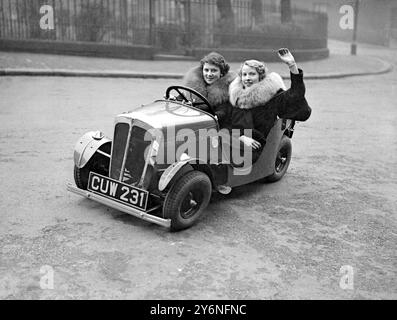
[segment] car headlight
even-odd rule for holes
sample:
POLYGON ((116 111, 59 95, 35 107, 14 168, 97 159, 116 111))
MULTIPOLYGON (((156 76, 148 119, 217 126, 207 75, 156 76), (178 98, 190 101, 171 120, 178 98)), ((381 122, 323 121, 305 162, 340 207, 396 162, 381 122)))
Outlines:
POLYGON ((97 140, 101 140, 105 136, 103 132, 99 131, 95 131, 92 136, 93 139, 97 140))

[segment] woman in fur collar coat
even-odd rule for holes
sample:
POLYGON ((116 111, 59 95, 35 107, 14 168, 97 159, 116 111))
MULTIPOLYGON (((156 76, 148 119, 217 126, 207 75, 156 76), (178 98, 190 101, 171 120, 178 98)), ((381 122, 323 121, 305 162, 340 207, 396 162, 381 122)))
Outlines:
POLYGON ((248 60, 243 63, 238 76, 230 85, 229 89, 230 101, 233 107, 231 118, 231 127, 234 129, 240 129, 240 140, 246 145, 258 150, 263 148, 267 136, 277 117, 301 121, 306 121, 310 116, 311 110, 305 98, 305 86, 303 80, 303 71, 297 67, 294 58, 287 48, 279 49, 279 56, 281 60, 287 64, 290 70, 291 82, 291 87, 287 90, 280 75, 274 72, 269 73, 263 62, 255 60, 248 60), (253 133, 252 137, 244 136, 243 129, 253 129, 253 133))
POLYGON ((213 108, 221 127, 228 127, 230 123, 231 115, 230 116, 231 106, 229 100, 229 85, 237 75, 233 72, 229 71, 230 67, 226 62, 223 56, 215 52, 212 52, 200 60, 200 65, 189 70, 184 77, 183 82, 184 85, 192 88, 205 96, 213 108))

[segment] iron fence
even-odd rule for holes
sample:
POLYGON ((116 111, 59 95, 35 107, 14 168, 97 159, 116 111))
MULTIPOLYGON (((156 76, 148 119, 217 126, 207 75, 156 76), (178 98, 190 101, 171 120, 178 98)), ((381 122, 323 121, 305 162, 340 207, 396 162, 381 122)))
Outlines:
POLYGON ((303 11, 292 7, 292 21, 281 23, 280 5, 278 0, 233 0, 229 1, 209 0, 19 0, 0 0, 0 38, 15 39, 38 39, 56 41, 87 41, 103 43, 129 45, 153 45, 167 51, 184 50, 195 47, 203 47, 207 48, 223 46, 232 47, 262 48, 274 40, 278 41, 289 38, 299 39, 301 41, 315 41, 326 37, 327 29, 327 19, 323 13, 303 11), (43 30, 40 26, 40 19, 44 16, 40 12, 40 6, 49 5, 53 8, 54 20, 54 29, 43 30))

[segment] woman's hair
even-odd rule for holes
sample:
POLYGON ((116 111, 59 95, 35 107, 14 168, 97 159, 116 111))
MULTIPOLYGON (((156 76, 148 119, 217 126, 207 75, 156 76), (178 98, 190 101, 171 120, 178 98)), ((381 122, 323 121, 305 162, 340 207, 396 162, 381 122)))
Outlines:
POLYGON ((267 67, 265 66, 264 62, 263 62, 256 60, 247 60, 243 62, 241 66, 238 74, 240 77, 241 79, 242 73, 242 69, 244 65, 253 68, 258 72, 259 76, 259 81, 263 80, 265 78, 268 71, 267 67))
POLYGON ((205 63, 212 64, 220 68, 221 77, 228 73, 230 67, 228 63, 226 63, 225 59, 223 56, 216 52, 211 52, 200 60, 200 65, 202 69, 205 63))

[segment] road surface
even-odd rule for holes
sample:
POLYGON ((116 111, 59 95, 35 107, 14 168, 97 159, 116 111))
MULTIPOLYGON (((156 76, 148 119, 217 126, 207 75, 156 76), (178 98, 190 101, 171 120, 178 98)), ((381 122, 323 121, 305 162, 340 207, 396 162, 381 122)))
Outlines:
POLYGON ((385 75, 349 78, 336 80, 307 81, 307 98, 314 111, 307 122, 298 124, 293 138, 293 157, 288 172, 282 181, 272 184, 255 183, 233 190, 231 194, 214 196, 204 216, 196 226, 178 233, 170 233, 165 229, 67 192, 65 183, 73 180, 73 148, 78 138, 87 131, 99 129, 111 137, 114 115, 160 98, 167 86, 176 83, 168 80, 0 77, 0 181, 0 299, 397 299, 396 222, 397 112, 396 71, 385 75), (46 278, 53 271, 53 284, 46 278))

